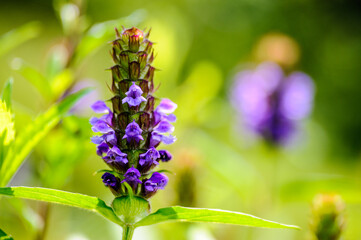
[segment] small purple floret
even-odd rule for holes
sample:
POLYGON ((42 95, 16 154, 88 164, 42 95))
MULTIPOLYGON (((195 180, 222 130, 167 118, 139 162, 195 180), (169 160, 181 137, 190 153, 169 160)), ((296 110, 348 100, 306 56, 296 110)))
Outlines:
POLYGON ((171 160, 172 159, 172 155, 166 150, 160 150, 158 151, 160 156, 160 160, 163 162, 167 162, 171 160))
POLYGON ((112 187, 113 189, 117 189, 119 185, 117 178, 112 174, 107 172, 103 174, 102 177, 104 185, 108 187, 112 187))
POLYGON ((142 183, 139 179, 141 176, 140 172, 133 166, 132 167, 128 169, 124 175, 125 179, 121 181, 121 183, 126 182, 130 184, 137 183, 142 183))
POLYGON ((150 179, 146 180, 144 184, 145 192, 147 194, 157 191, 159 189, 164 189, 168 182, 168 177, 160 173, 156 172, 154 172, 151 177, 150 179))
POLYGON ((125 135, 123 137, 124 140, 126 138, 128 142, 131 142, 133 140, 137 142, 137 143, 141 140, 143 140, 143 137, 141 136, 142 130, 137 123, 136 123, 134 119, 133 122, 129 124, 128 125, 125 130, 125 135))
POLYGON ((139 160, 139 165, 143 167, 144 166, 146 166, 154 164, 158 165, 157 159, 160 158, 160 155, 158 151, 153 147, 151 147, 147 152, 139 155, 140 159, 139 160))
POLYGON ((127 97, 123 98, 122 103, 127 103, 132 107, 138 106, 142 103, 140 102, 146 102, 147 100, 142 96, 143 92, 139 86, 138 86, 133 82, 128 91, 128 92, 125 93, 127 97))
POLYGON ((127 154, 123 153, 117 146, 113 146, 107 153, 107 156, 103 157, 104 160, 109 164, 115 163, 118 164, 126 164, 128 163, 127 154))
POLYGON ((108 152, 109 148, 108 144, 104 142, 103 142, 97 146, 97 154, 100 156, 104 155, 103 154, 108 152))

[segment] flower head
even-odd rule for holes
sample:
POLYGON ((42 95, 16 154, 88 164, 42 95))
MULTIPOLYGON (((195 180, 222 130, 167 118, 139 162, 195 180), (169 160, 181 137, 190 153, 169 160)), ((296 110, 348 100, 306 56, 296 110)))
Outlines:
POLYGON ((111 186, 112 193, 117 196, 128 195, 129 188, 122 187, 126 182, 132 188, 133 194, 139 197, 148 198, 164 187, 169 179, 165 176, 157 172, 151 173, 150 171, 162 162, 167 162, 173 157, 168 151, 155 149, 161 144, 171 144, 177 139, 171 134, 175 131, 172 123, 176 121, 176 117, 173 113, 178 106, 169 99, 162 99, 158 105, 156 99, 153 95, 155 91, 153 80, 155 69, 152 65, 154 58, 153 43, 148 39, 149 33, 145 34, 137 28, 125 29, 122 33, 117 32, 117 39, 113 41, 112 55, 115 65, 110 68, 112 72, 112 79, 111 90, 114 95, 111 99, 112 108, 108 107, 104 101, 97 101, 91 106, 94 112, 103 116, 90 118, 92 129, 97 135, 91 138, 92 142, 97 145, 97 153, 115 173, 117 177, 109 173, 103 174, 103 181, 106 186, 111 186))

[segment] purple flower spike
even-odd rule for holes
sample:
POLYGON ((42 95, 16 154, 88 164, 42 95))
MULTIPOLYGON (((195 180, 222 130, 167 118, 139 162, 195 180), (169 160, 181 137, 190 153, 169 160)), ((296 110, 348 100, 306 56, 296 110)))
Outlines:
POLYGON ((167 162, 171 160, 172 159, 172 155, 166 150, 159 150, 160 158, 161 161, 163 162, 167 162))
POLYGON ((105 186, 110 187, 114 189, 117 189, 119 185, 118 179, 112 174, 107 172, 102 175, 103 182, 105 186))
POLYGON ((156 109, 157 112, 167 114, 173 113, 177 107, 177 104, 168 99, 162 99, 160 103, 156 109))
POLYGON ((99 101, 95 102, 91 107, 92 109, 95 113, 109 113, 110 111, 110 110, 103 101, 99 101))
POLYGON ((129 195, 133 192, 134 196, 147 199, 159 190, 164 188, 168 181, 166 176, 152 170, 162 162, 169 162, 173 157, 168 151, 155 149, 162 143, 171 144, 177 139, 171 135, 174 131, 173 123, 178 119, 173 113, 178 105, 168 99, 161 99, 159 103, 155 95, 156 90, 154 76, 156 69, 152 64, 155 56, 152 42, 148 38, 149 32, 145 34, 140 30, 134 27, 120 32, 116 29, 116 38, 112 43, 111 56, 115 64, 110 68, 112 75, 112 81, 110 89, 113 95, 108 102, 96 101, 91 107, 94 112, 102 115, 90 118, 91 128, 96 134, 90 139, 97 147, 97 153, 112 171, 103 175, 103 182, 116 197, 129 195), (110 103, 111 108, 106 105, 110 103))
POLYGON ((167 121, 164 120, 160 122, 159 123, 154 129, 155 132, 160 133, 172 133, 174 130, 174 126, 170 123, 167 121))
POLYGON ((133 140, 137 142, 137 144, 140 140, 144 140, 142 136, 141 137, 142 130, 137 123, 136 123, 134 119, 133 122, 129 124, 128 125, 125 130, 125 135, 123 137, 124 140, 126 138, 128 142, 132 141, 133 140))
POLYGON ((128 92, 124 93, 126 94, 126 96, 122 101, 123 104, 128 102, 129 106, 133 107, 137 106, 141 104, 141 102, 146 102, 147 100, 142 96, 143 92, 139 86, 138 86, 133 82, 128 91, 128 92))
POLYGON ((130 184, 135 183, 142 183, 139 179, 141 176, 140 172, 135 168, 134 167, 133 165, 132 167, 128 169, 124 175, 125 179, 121 181, 121 183, 125 182, 125 181, 130 184))

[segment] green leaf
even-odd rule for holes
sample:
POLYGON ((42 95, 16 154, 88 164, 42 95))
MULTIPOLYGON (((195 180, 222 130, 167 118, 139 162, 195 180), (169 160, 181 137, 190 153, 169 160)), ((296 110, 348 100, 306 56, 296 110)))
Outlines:
POLYGON ((0 56, 4 55, 5 54, 11 50, 15 48, 21 44, 37 36, 40 32, 40 26, 39 22, 31 22, 24 25, 5 34, 0 37, 0 56))
POLYGON ((1 99, 5 102, 8 109, 11 109, 11 105, 12 91, 13 82, 13 78, 11 77, 5 84, 3 89, 1 93, 1 99))
POLYGON ((281 228, 300 229, 296 226, 283 224, 263 219, 244 213, 213 209, 189 208, 178 206, 163 208, 158 210, 158 211, 149 215, 141 220, 134 225, 137 227, 150 225, 170 221, 200 222, 209 222, 216 223, 233 224, 237 225, 253 227, 276 228, 281 228))
POLYGON ((86 209, 91 211, 96 212, 113 222, 121 226, 124 226, 124 222, 122 221, 116 216, 111 207, 107 206, 104 201, 96 197, 91 196, 52 189, 33 187, 8 187, 6 188, 0 188, 0 194, 13 197, 41 201, 65 205, 79 208, 86 209))
POLYGON ((63 115, 82 97, 90 91, 90 89, 84 89, 67 97, 61 102, 51 107, 48 111, 41 115, 37 117, 35 121, 29 126, 19 134, 9 150, 5 158, 2 166, 0 172, 0 186, 6 186, 21 165, 25 158, 32 150, 35 146, 60 120, 63 115))
POLYGON ((5 233, 4 231, 0 229, 0 240, 13 240, 13 238, 5 233))
POLYGON ((40 72, 36 69, 32 67, 28 64, 23 62, 23 60, 16 58, 17 63, 14 69, 18 72, 28 81, 41 93, 43 97, 47 99, 51 99, 52 95, 53 92, 50 84, 46 77, 40 72))

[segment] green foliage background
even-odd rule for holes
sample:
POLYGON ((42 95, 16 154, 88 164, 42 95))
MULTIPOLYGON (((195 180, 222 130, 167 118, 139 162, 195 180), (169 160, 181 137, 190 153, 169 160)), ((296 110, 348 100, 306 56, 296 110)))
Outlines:
MULTIPOLYGON (((170 185, 152 200, 154 209, 176 204, 197 207, 219 208, 250 213, 262 217, 301 226, 303 231, 267 230, 203 224, 167 224, 142 228, 135 236, 135 240, 145 236, 149 239, 197 239, 197 235, 209 239, 306 239, 310 237, 308 226, 311 199, 319 192, 339 193, 347 203, 345 239, 361 239, 359 224, 361 216, 360 164, 361 130, 361 83, 361 32, 359 28, 361 21, 361 6, 358 1, 316 0, 206 0, 142 1, 88 0, 84 5, 84 21, 90 25, 101 22, 108 22, 95 28, 87 42, 82 45, 71 69, 71 80, 93 80, 99 99, 110 98, 106 83, 110 84, 110 71, 104 71, 112 65, 107 42, 112 39, 112 20, 131 16, 118 22, 130 27, 134 24, 141 28, 152 27, 151 39, 157 42, 155 48, 158 53, 155 64, 161 71, 156 72, 156 82, 162 83, 157 96, 170 98, 178 103, 176 133, 179 140, 170 149, 175 155, 174 161, 163 166, 177 174, 170 176, 170 185), (293 145, 280 149, 272 149, 258 141, 250 141, 239 128, 236 115, 229 103, 229 92, 237 66, 257 61, 254 56, 254 48, 261 37, 269 33, 283 33, 294 39, 299 45, 301 57, 293 69, 305 71, 314 79, 317 88, 314 111, 310 119, 303 123, 301 136, 293 145), (89 42, 101 35, 104 28, 111 33, 92 43, 100 45, 96 51, 88 52, 89 42)), ((65 34, 61 26, 56 9, 61 1, 37 0, 0 2, 0 35, 4 36, 0 42, 0 87, 12 75, 14 79, 13 108, 17 133, 33 118, 47 109, 62 93, 57 86, 52 88, 43 83, 53 76, 49 62, 52 48, 63 41, 65 34), (16 28, 16 33, 2 35, 16 28), (18 57, 22 62, 20 70, 18 57)), ((95 153, 95 148, 88 140, 91 134, 87 119, 92 115, 86 103, 81 116, 68 116, 35 148, 10 185, 43 186, 92 195, 110 201, 111 194, 102 184, 99 175, 91 175, 105 166, 95 153)), ((117 239, 120 229, 101 218, 80 210, 54 206, 49 214, 45 239, 75 239, 80 236, 86 239, 117 239)), ((1 198, 0 228, 17 239, 34 239, 43 226, 43 204, 1 198)), ((67 71, 60 79, 60 83, 68 84, 67 71)))

